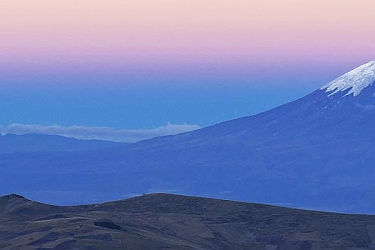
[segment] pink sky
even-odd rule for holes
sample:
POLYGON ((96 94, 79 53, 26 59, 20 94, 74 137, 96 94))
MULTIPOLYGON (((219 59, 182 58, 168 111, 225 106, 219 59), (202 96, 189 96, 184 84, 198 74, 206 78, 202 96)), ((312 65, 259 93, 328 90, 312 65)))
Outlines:
POLYGON ((353 66, 375 59, 375 28, 374 23, 375 1, 371 0, 237 0, 94 0, 1 0, 0 5, 0 72, 20 70, 29 71, 37 70, 42 71, 54 69, 72 71, 79 69, 86 70, 132 71, 134 68, 148 70, 154 69, 163 71, 205 67, 209 65, 219 65, 219 68, 231 68, 252 67, 268 73, 267 68, 276 67, 287 67, 289 71, 298 70, 303 66, 326 67, 353 66))

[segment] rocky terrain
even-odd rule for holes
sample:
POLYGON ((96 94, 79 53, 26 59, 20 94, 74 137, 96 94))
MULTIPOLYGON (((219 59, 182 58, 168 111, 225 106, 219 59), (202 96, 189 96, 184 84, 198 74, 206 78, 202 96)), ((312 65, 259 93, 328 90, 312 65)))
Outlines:
POLYGON ((341 214, 292 209, 266 205, 166 194, 150 194, 124 200, 92 205, 64 207, 48 205, 31 201, 17 195, 0 196, 0 249, 6 250, 15 249, 111 249, 264 249, 270 250, 277 249, 375 249, 375 216, 341 214))

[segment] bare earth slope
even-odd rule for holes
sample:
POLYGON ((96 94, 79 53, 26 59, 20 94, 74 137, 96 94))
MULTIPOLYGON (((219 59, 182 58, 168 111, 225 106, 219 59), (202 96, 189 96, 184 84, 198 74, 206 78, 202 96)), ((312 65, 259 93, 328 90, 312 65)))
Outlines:
POLYGON ((265 205, 165 194, 151 194, 134 198, 95 205, 64 207, 51 206, 31 201, 17 195, 0 196, 0 249, 133 249, 273 249, 375 249, 375 216, 339 214, 292 209, 265 205))

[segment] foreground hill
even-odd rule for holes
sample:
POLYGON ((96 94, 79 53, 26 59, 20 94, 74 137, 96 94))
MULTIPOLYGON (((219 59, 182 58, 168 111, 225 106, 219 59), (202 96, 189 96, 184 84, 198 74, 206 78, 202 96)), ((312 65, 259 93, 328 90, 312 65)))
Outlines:
POLYGON ((375 167, 375 84, 375 62, 370 62, 355 69, 302 98, 263 113, 220 123, 209 127, 182 134, 157 138, 113 148, 102 148, 88 151, 60 152, 17 152, 0 156, 0 193, 18 193, 45 202, 57 204, 90 203, 143 193, 156 192, 170 192, 236 200, 240 200, 322 210, 348 212, 375 213, 375 167))
POLYGON ((266 249, 285 249, 289 250, 300 249, 375 249, 375 216, 339 214, 293 209, 264 205, 202 198, 164 194, 151 194, 124 200, 94 205, 66 207, 51 206, 31 201, 17 195, 11 195, 0 197, 0 249, 108 249, 266 249))

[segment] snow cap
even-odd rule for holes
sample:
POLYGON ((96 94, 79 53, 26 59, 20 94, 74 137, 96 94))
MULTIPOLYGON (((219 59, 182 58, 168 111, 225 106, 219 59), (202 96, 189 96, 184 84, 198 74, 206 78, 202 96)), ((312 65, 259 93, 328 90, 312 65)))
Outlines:
POLYGON ((344 95, 347 96, 353 94, 353 96, 359 95, 363 89, 371 85, 375 82, 375 61, 371 61, 345 74, 331 82, 321 88, 323 90, 331 96, 342 91, 350 90, 344 95))

